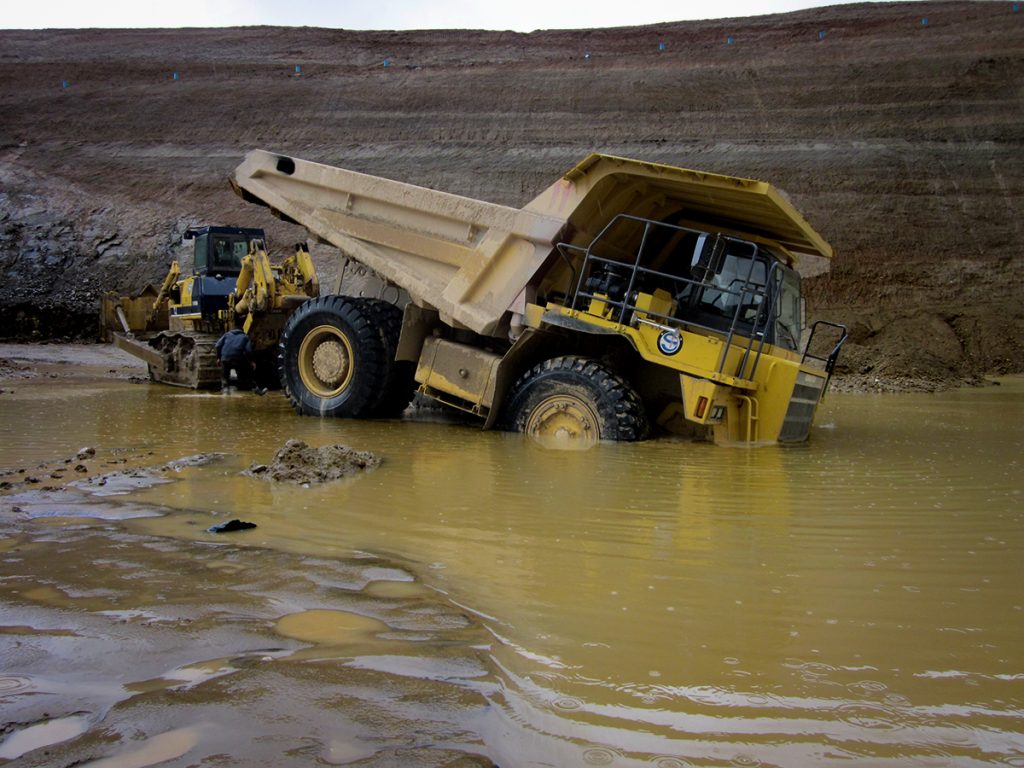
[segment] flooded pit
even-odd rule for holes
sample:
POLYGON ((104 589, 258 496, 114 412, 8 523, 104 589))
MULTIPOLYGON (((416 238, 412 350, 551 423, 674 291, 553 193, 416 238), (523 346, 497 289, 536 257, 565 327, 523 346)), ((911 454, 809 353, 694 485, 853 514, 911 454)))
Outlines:
POLYGON ((33 469, 96 446, 90 469, 114 470, 122 457, 149 467, 196 454, 223 453, 222 459, 165 473, 176 482, 118 487, 118 496, 32 499, 21 485, 0 499, 3 679, 0 694, 9 740, 53 720, 87 718, 83 731, 19 758, 27 766, 94 760, 128 766, 151 752, 185 766, 221 754, 235 764, 655 766, 889 764, 1024 765, 1024 379, 1006 379, 1002 386, 935 395, 829 396, 808 444, 789 448, 730 449, 669 439, 575 451, 547 450, 519 437, 440 423, 323 421, 294 416, 281 397, 200 396, 158 386, 15 381, 0 398, 0 467, 33 469), (254 462, 267 462, 288 438, 373 451, 384 463, 361 476, 308 487, 267 483, 239 474, 254 462), (254 530, 218 536, 205 530, 232 517, 257 523, 254 530), (59 502, 63 518, 43 514, 59 502))

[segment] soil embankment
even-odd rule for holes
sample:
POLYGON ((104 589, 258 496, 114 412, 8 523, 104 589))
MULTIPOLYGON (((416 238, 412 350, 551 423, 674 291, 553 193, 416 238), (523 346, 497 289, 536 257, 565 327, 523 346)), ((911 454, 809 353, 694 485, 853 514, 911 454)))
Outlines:
MULTIPOLYGON (((878 386, 930 387, 985 374, 1024 371, 1024 311, 1021 307, 1022 250, 1024 14, 1008 2, 921 2, 842 6, 782 15, 601 30, 510 32, 360 32, 302 29, 0 31, 0 265, 7 285, 0 302, 0 333, 11 338, 83 337, 92 333, 97 299, 104 289, 134 290, 163 276, 186 226, 205 222, 265 227, 282 250, 305 234, 234 197, 225 180, 247 149, 264 148, 506 204, 521 205, 592 150, 772 181, 784 190, 837 250, 831 275, 807 281, 811 315, 846 322, 853 333, 842 362, 846 373, 878 386)), ((333 251, 317 248, 323 266, 333 251)))

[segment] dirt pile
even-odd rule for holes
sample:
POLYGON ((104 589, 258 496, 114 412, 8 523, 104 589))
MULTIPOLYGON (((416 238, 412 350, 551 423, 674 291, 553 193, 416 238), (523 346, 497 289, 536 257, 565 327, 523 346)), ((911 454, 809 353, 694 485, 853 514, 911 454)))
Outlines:
MULTIPOLYGON (((306 234, 233 196, 225 180, 248 149, 263 148, 506 204, 521 206, 592 150, 767 180, 782 188, 837 250, 832 274, 806 281, 811 315, 848 323, 853 334, 841 364, 848 374, 884 379, 911 377, 939 383, 973 375, 1024 370, 1024 310, 1021 305, 1024 111, 1024 13, 1008 2, 915 2, 839 6, 781 15, 600 30, 511 32, 366 32, 302 29, 0 31, 0 269, 8 280, 0 304, 0 327, 6 336, 69 336, 92 332, 95 302, 103 289, 134 290, 163 277, 185 226, 201 223, 264 226, 283 252, 306 234)), ((322 269, 333 264, 335 251, 317 246, 313 255, 322 269)))
POLYGON ((310 484, 327 482, 351 476, 380 465, 381 458, 369 452, 361 452, 342 445, 330 445, 315 449, 301 441, 292 439, 276 452, 270 464, 254 464, 242 474, 274 482, 298 484, 310 484))

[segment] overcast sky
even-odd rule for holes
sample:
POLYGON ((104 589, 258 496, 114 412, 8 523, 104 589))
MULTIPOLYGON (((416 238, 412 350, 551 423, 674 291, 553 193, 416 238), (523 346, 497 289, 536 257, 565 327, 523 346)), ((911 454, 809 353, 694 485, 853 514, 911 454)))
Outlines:
POLYGON ((839 4, 855 0, 611 0, 521 0, 505 3, 483 0, 446 0, 440 3, 418 0, 189 0, 0 0, 0 28, 14 28, 207 27, 253 25, 311 26, 354 29, 405 29, 460 28, 528 31, 553 28, 587 28, 646 24, 687 19, 742 17, 839 4))

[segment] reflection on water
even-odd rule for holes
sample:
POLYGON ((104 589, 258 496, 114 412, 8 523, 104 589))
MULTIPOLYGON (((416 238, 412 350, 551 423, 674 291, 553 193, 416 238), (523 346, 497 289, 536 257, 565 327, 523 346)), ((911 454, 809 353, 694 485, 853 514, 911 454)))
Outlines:
MULTIPOLYGON (((681 765, 1024 764, 1024 471, 1024 379, 1007 379, 1002 386, 936 395, 830 396, 806 446, 731 449, 670 439, 572 452, 545 449, 521 437, 438 423, 323 421, 293 416, 281 398, 191 397, 162 387, 100 386, 72 396, 23 390, 3 396, 0 467, 54 460, 89 444, 112 456, 154 453, 152 464, 204 452, 225 452, 225 460, 178 470, 179 482, 133 489, 116 502, 161 512, 160 516, 48 528, 0 509, 23 547, 58 547, 76 566, 61 578, 31 570, 2 599, 27 614, 15 625, 81 630, 52 623, 70 609, 91 611, 94 621, 123 621, 133 642, 157 630, 186 638, 230 626, 232 654, 248 660, 259 645, 238 638, 258 634, 269 661, 241 664, 187 643, 157 670, 133 669, 130 681, 175 680, 146 688, 156 695, 191 669, 198 708, 211 708, 219 722, 234 719, 228 680, 273 691, 293 708, 296 754, 335 764, 398 758, 393 733, 430 731, 443 748, 412 740, 399 763, 436 764, 414 755, 434 747, 474 762, 485 756, 499 765, 681 765), (385 464, 364 476, 319 487, 276 486, 238 475, 250 462, 265 461, 290 437, 315 445, 341 443, 383 455, 385 464), (131 580, 76 583, 75 570, 96 561, 89 525, 100 525, 130 553, 130 566, 115 551, 104 555, 107 570, 133 573, 131 580), (232 517, 253 521, 259 528, 228 538, 206 534, 206 527, 232 517), (318 727, 325 710, 349 724, 301 743, 318 727), (162 568, 183 557, 177 591, 167 592, 162 568), (216 609, 194 603, 211 598, 209 582, 229 597, 216 609), (393 685, 411 704, 382 703, 393 685), (204 632, 175 624, 195 612, 204 632)), ((13 681, 21 668, 5 641, 13 681)), ((121 697, 125 719, 139 716, 121 697)), ((80 705, 99 719, 95 702, 80 705)), ((217 740, 203 731, 195 744, 217 740)))

